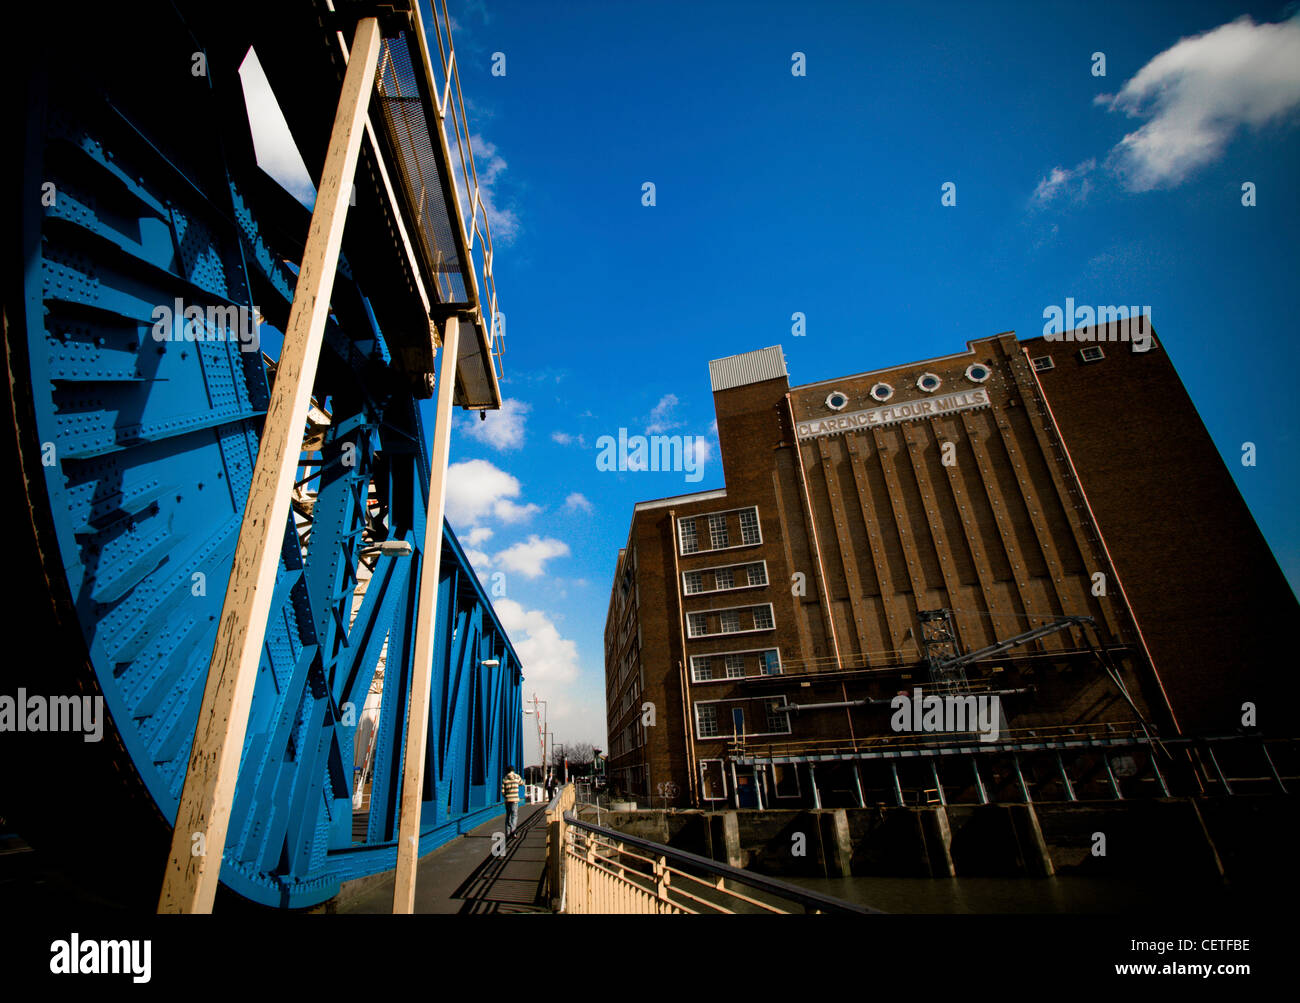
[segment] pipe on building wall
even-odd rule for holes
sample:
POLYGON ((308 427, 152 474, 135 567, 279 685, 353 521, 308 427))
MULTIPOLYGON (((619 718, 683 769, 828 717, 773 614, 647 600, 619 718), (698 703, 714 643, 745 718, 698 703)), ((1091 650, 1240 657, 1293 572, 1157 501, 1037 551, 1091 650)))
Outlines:
POLYGON ((669 508, 669 517, 673 559, 674 579, 674 594, 678 611, 681 658, 679 669, 682 681, 682 692, 688 775, 688 787, 692 806, 700 806, 698 767, 694 745, 693 709, 690 699, 689 687, 690 665, 685 643, 686 636, 684 606, 681 593, 681 579, 678 556, 678 535, 675 509, 669 508))
POLYGON ((804 509, 812 541, 818 578, 819 600, 831 641, 837 669, 842 668, 842 661, 830 606, 830 597, 826 587, 820 547, 802 457, 801 448, 797 435, 797 423, 794 415, 791 397, 788 392, 784 395, 791 424, 791 431, 804 504, 804 509))
MULTIPOLYGON (((814 710, 848 708, 892 703, 894 697, 887 698, 872 698, 859 700, 808 704, 788 704, 774 709, 777 713, 798 712, 805 710, 814 710)), ((1020 688, 985 691, 977 693, 946 694, 931 693, 927 695, 942 697, 949 695, 961 697, 972 696, 996 696, 1021 695, 1033 692, 1033 687, 1024 687, 1020 688)))

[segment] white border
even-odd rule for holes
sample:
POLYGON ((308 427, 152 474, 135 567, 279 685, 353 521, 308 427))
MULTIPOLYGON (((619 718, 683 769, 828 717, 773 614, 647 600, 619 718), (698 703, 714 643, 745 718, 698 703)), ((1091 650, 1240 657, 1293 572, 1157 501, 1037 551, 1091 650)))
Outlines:
POLYGON ((780 646, 771 646, 762 648, 716 651, 689 655, 688 664, 692 685, 701 685, 718 682, 737 682, 750 679, 767 678, 784 675, 780 646), (778 658, 778 672, 774 673, 763 671, 756 674, 737 677, 726 676, 707 679, 696 679, 694 659, 699 658, 711 658, 735 654, 765 653, 769 651, 776 651, 778 658))
POLYGON ((770 587, 771 581, 765 558, 755 561, 740 562, 732 564, 692 569, 681 572, 681 582, 682 596, 689 599, 700 596, 711 595, 726 592, 770 587), (692 592, 686 590, 686 575, 691 574, 702 574, 706 572, 737 568, 747 568, 758 563, 763 566, 765 582, 761 584, 754 584, 734 585, 730 588, 721 589, 717 588, 692 592))
POLYGON ((693 640, 720 637, 728 637, 775 630, 775 619, 773 606, 772 602, 765 602, 702 610, 693 610, 686 613, 687 623, 687 640, 693 640), (691 633, 691 617, 735 610, 755 609, 764 606, 768 607, 772 620, 772 627, 756 627, 745 630, 733 631, 721 631, 712 633, 698 634, 691 633))
MULTIPOLYGON (((698 734, 699 715, 695 709, 704 704, 744 704, 765 699, 760 697, 742 697, 738 698, 721 698, 694 701, 692 711, 696 727, 696 739, 700 741, 721 741, 730 740, 736 737, 734 731, 730 733, 721 732, 715 736, 702 736, 698 734)), ((746 731, 744 737, 749 738, 772 736, 781 736, 793 734, 792 728, 782 732, 752 732, 746 731)), ((786 713, 787 725, 789 725, 789 714, 786 713)))
MULTIPOLYGON (((764 543, 761 519, 761 514, 757 505, 747 505, 725 510, 718 510, 676 517, 677 525, 676 530, 678 553, 680 557, 692 557, 704 554, 711 554, 748 547, 760 546, 764 543), (684 520, 695 520, 715 515, 727 515, 733 512, 739 512, 753 509, 758 526, 759 538, 756 542, 732 544, 721 548, 700 549, 690 552, 682 551, 681 524, 684 520)), ((697 525, 696 530, 696 538, 698 543, 701 535, 697 525)))

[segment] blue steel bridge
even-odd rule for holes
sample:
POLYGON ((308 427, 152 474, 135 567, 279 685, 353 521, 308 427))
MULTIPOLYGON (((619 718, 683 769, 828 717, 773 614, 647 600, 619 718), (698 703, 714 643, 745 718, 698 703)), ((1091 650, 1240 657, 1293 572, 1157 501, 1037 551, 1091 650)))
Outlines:
POLYGON ((102 694, 110 720, 104 741, 5 735, 0 812, 32 842, 84 862, 120 901, 154 906, 172 845, 183 868, 215 828, 172 834, 184 791, 218 758, 205 735, 223 734, 240 754, 232 785, 214 780, 216 816, 229 812, 220 850, 221 902, 307 908, 335 896, 343 882, 395 868, 407 750, 424 748, 415 819, 419 856, 502 813, 500 783, 507 764, 521 768, 521 662, 454 534, 441 518, 451 408, 499 408, 497 308, 487 221, 479 198, 445 6, 223 2, 61 5, 56 26, 24 42, 22 173, 6 191, 20 223, 4 234, 21 267, 5 274, 6 494, 27 503, 10 522, 10 580, 21 592, 9 630, 34 642, 29 655, 4 660, 0 691, 102 694), (224 646, 220 629, 255 573, 236 561, 258 495, 288 514, 266 527, 268 587, 251 607, 247 709, 233 722, 204 698, 224 646), (311 211, 260 169, 239 69, 254 50, 322 203, 341 189, 340 213, 317 233, 311 211), (286 415, 292 490, 269 491, 262 482, 278 380, 307 380, 308 408, 286 415), (303 370, 286 361, 296 299, 309 300, 322 268, 334 276, 313 331, 321 346, 303 370), (350 80, 358 81, 351 155, 338 143, 350 80), (408 720, 422 718, 421 678, 428 679, 427 730, 415 743, 408 720), (358 777, 369 795, 366 814, 353 809, 358 777), (434 610, 422 650, 420 611, 434 610), (259 345, 237 330, 257 321, 259 345), (444 409, 431 401, 449 379, 444 409))

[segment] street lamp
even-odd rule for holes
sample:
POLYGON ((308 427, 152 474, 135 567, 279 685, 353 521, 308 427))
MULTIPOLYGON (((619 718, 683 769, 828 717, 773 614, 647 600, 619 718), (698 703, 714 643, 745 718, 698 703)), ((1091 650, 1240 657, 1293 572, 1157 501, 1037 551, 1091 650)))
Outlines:
POLYGON ((546 705, 547 701, 538 699, 535 693, 533 699, 534 708, 531 710, 525 709, 523 714, 538 716, 539 737, 541 748, 543 782, 549 767, 547 756, 547 740, 548 734, 546 705), (539 704, 543 709, 540 713, 537 709, 539 704))

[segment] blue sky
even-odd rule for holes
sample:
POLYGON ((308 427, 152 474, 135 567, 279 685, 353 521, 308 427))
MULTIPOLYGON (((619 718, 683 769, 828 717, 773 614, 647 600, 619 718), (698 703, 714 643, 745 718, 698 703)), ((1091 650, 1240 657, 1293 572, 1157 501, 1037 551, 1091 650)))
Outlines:
POLYGON ((1293 5, 1171 4, 589 3, 450 3, 463 85, 496 236, 495 272, 507 328, 503 414, 457 419, 448 515, 483 575, 504 574, 498 608, 526 662, 526 692, 545 699, 557 739, 605 746, 602 632, 613 570, 636 501, 722 486, 706 363, 722 356, 781 343, 795 384, 963 350, 966 341, 1013 329, 1023 337, 1042 333, 1046 307, 1075 302, 1150 306, 1154 325, 1292 586, 1300 579, 1300 537, 1295 524, 1297 398, 1290 386, 1300 357, 1294 311, 1300 214, 1300 24, 1293 5), (707 437, 703 480, 669 472, 596 470, 596 440, 621 428, 707 437), (792 313, 806 314, 807 336, 791 337, 792 313), (1241 466, 1244 441, 1256 443, 1257 466, 1241 466), (940 205, 944 182, 956 184, 956 206, 940 205), (1242 183, 1254 183, 1256 206, 1242 206, 1242 183), (804 53, 806 76, 792 75, 792 53, 804 53), (643 183, 655 184, 655 206, 642 205, 643 183), (493 76, 493 53, 504 53, 505 76, 493 76), (1105 53, 1105 77, 1093 75, 1095 52, 1105 53))

